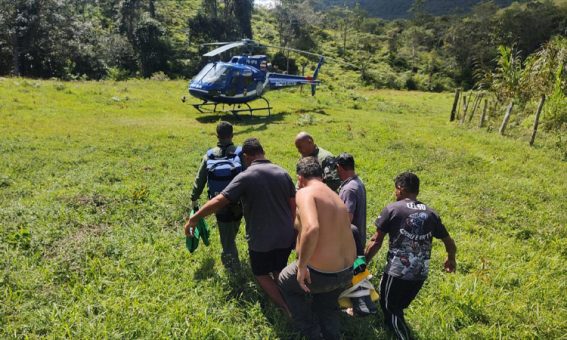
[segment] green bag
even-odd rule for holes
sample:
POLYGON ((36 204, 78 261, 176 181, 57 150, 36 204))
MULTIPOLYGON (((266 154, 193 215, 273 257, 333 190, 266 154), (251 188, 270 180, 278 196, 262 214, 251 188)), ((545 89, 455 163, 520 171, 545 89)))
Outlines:
MULTIPOLYGON (((210 243, 209 240, 210 231, 208 225, 205 220, 201 218, 198 223, 194 231, 193 237, 186 236, 186 247, 192 254, 196 250, 199 244, 199 240, 202 239, 205 246, 209 246, 210 243)), ((190 216, 193 216, 196 211, 192 210, 190 216)))
POLYGON ((355 260, 353 266, 353 274, 355 275, 365 271, 367 266, 365 258, 365 256, 358 256, 355 260))

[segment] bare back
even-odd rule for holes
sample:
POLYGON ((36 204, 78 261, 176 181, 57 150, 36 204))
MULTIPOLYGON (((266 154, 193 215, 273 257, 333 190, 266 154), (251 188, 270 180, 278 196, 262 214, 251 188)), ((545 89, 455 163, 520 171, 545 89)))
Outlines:
MULTIPOLYGON (((315 269, 328 272, 336 272, 344 269, 352 265, 356 256, 356 249, 354 240, 350 225, 350 220, 346 207, 337 194, 330 189, 322 181, 312 181, 309 185, 298 191, 296 196, 298 212, 297 217, 301 229, 307 220, 313 221, 315 218, 318 223, 318 235, 314 250, 307 262, 308 265, 315 269)), ((299 243, 303 242, 302 238, 306 236, 301 230, 299 243)))

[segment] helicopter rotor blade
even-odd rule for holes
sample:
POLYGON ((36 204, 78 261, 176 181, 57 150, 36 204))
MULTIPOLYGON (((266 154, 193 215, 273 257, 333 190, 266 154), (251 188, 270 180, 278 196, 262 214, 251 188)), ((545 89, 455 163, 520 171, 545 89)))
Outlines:
POLYGON ((211 43, 205 43, 199 45, 201 46, 215 46, 224 45, 232 43, 233 42, 215 42, 211 43))
POLYGON ((211 51, 202 56, 209 57, 215 56, 230 49, 241 46, 246 45, 246 43, 241 41, 239 42, 237 42, 229 43, 225 45, 211 51))
POLYGON ((253 48, 272 48, 285 50, 319 58, 325 58, 325 60, 331 61, 342 64, 352 67, 356 69, 360 69, 360 67, 356 65, 349 63, 339 59, 329 58, 321 54, 315 53, 310 52, 289 47, 286 47, 270 45, 261 44, 253 40, 247 39, 242 39, 241 41, 233 42, 223 42, 205 43, 200 46, 209 46, 222 45, 222 46, 211 51, 202 56, 209 57, 215 56, 228 50, 234 48, 242 46, 247 46, 253 48))
POLYGON ((214 56, 233 48, 244 46, 250 47, 252 48, 261 46, 258 43, 250 39, 241 39, 243 40, 232 42, 218 42, 201 44, 201 46, 216 46, 220 45, 222 46, 209 52, 203 55, 207 57, 214 56))
POLYGON ((323 57, 323 55, 305 51, 297 49, 287 47, 268 45, 259 45, 261 46, 280 49, 292 51, 303 54, 313 56, 320 57, 318 58, 323 57))

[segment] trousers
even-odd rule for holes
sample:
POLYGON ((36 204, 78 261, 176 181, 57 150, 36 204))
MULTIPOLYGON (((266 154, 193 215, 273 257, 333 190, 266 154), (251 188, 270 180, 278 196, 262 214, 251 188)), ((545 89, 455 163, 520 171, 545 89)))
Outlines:
POLYGON ((306 293, 300 286, 297 280, 298 265, 296 261, 284 268, 277 279, 284 298, 292 315, 295 326, 301 333, 305 337, 309 339, 340 339, 340 326, 338 298, 342 291, 352 284, 352 268, 350 267, 342 271, 334 273, 325 273, 309 268, 311 281, 308 285, 311 293, 306 293))
POLYGON ((240 224, 240 220, 236 221, 226 222, 219 221, 217 218, 217 222, 219 231, 220 240, 222 247, 221 260, 224 266, 227 270, 235 272, 239 270, 240 266, 239 256, 238 251, 236 244, 236 238, 239 228, 240 224))
POLYGON ((407 308, 417 295, 425 281, 417 281, 403 280, 384 273, 380 283, 380 304, 383 312, 385 325, 395 334, 398 339, 403 340, 407 340, 411 339, 410 331, 405 321, 404 314, 404 309, 407 308))

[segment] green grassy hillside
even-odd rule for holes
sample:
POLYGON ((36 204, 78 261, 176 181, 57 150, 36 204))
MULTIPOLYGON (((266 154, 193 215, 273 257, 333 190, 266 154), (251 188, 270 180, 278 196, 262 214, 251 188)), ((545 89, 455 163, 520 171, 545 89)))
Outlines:
MULTIPOLYGON (((235 122, 236 143, 252 135, 260 138, 270 159, 292 172, 298 155, 293 145, 294 136, 303 129, 314 135, 318 144, 335 153, 346 151, 353 153, 368 192, 368 221, 373 221, 383 206, 393 199, 392 178, 401 171, 414 170, 422 179, 422 200, 438 210, 458 246, 458 272, 452 276, 442 273, 443 245, 434 243, 430 279, 407 312, 407 319, 420 339, 471 338, 563 338, 567 333, 566 264, 567 254, 566 163, 560 160, 562 151, 554 148, 555 137, 540 135, 534 148, 528 147, 525 136, 511 138, 447 122, 453 94, 336 89, 322 88, 315 99, 295 91, 266 94, 275 108, 272 117, 235 120, 227 116, 201 115, 178 99, 185 94, 186 83, 180 81, 70 82, 1 79, 0 90, 0 338, 46 337, 99 338, 293 338, 288 321, 268 302, 253 282, 248 268, 239 279, 229 281, 221 264, 217 229, 213 229, 211 248, 200 248, 192 255, 185 250, 181 227, 188 210, 190 189, 200 157, 215 142, 214 125, 221 117, 235 122)), ((379 318, 352 319, 344 318, 344 335, 346 339, 385 338, 379 318)), ((377 275, 383 267, 386 253, 383 248, 369 267, 377 275)), ((242 261, 247 262, 243 228, 238 237, 242 261)))
MULTIPOLYGON (((411 9, 415 2, 414 0, 399 0, 395 1, 381 0, 361 0, 355 1, 351 0, 346 2, 350 6, 354 6, 357 2, 360 6, 360 8, 367 12, 370 16, 388 19, 403 18, 411 17, 411 9)), ((422 3, 427 12, 433 15, 444 15, 467 12, 476 5, 482 2, 478 0, 455 0, 451 1, 441 0, 429 0, 422 3)), ((344 6, 345 0, 319 0, 320 6, 323 8, 331 6, 344 6)), ((493 2, 500 7, 504 7, 509 5, 514 1, 510 0, 497 0, 493 2)))

